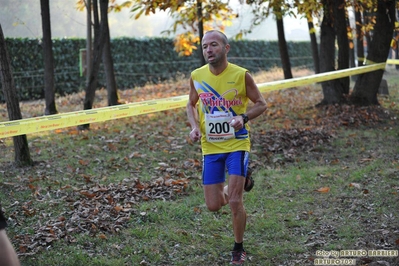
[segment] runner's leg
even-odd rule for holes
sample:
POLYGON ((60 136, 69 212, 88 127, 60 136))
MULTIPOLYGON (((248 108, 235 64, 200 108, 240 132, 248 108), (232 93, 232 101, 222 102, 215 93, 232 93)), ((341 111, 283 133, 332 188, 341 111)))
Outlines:
POLYGON ((225 205, 228 203, 228 199, 224 192, 224 187, 226 176, 226 169, 225 160, 228 154, 214 154, 210 155, 205 155, 203 158, 203 185, 205 201, 207 206, 210 211, 217 211, 221 209, 225 205))
POLYGON ((204 192, 205 202, 209 210, 214 212, 219 210, 228 203, 228 199, 225 197, 228 196, 224 194, 224 183, 218 183, 220 184, 204 185, 204 192))
POLYGON ((243 190, 245 182, 245 177, 236 175, 230 175, 229 178, 228 192, 229 192, 228 196, 228 200, 229 204, 232 214, 233 230, 236 243, 242 243, 243 241, 246 224, 246 213, 243 202, 243 190))

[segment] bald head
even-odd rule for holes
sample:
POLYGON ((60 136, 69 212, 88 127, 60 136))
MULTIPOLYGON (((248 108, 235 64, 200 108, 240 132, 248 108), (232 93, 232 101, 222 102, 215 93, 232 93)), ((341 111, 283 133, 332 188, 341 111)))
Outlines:
POLYGON ((226 35, 222 32, 218 30, 209 30, 211 31, 207 31, 204 35, 204 37, 208 34, 215 34, 219 35, 220 38, 223 44, 224 45, 228 44, 228 39, 226 35))

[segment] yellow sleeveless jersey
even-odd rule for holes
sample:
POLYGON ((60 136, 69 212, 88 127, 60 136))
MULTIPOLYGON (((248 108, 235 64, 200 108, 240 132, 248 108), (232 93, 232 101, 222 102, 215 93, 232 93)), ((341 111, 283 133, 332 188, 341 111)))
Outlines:
POLYGON ((193 71, 191 75, 195 88, 199 96, 199 105, 198 109, 199 115, 200 128, 202 135, 201 143, 203 155, 211 154, 226 153, 237 151, 250 151, 249 125, 247 123, 244 128, 236 132, 228 123, 233 116, 237 116, 246 112, 248 101, 246 94, 245 75, 248 70, 228 62, 227 68, 220 74, 216 76, 209 70, 209 66, 206 65, 193 71))

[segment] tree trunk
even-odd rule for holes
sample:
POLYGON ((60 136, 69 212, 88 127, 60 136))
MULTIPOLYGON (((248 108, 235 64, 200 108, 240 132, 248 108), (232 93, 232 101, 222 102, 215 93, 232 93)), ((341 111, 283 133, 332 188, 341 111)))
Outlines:
MULTIPOLYGON (((284 76, 285 79, 289 79, 293 78, 293 76, 291 70, 291 66, 289 57, 288 48, 285 36, 284 29, 284 25, 282 16, 276 15, 276 20, 278 37, 279 49, 282 65, 284 76)), ((277 10, 278 12, 276 13, 281 13, 281 10, 277 10)))
MULTIPOLYGON (((22 119, 22 115, 20 110, 18 98, 15 89, 15 85, 11 68, 11 63, 10 58, 7 51, 3 33, 1 25, 0 26, 0 79, 1 79, 4 96, 7 104, 7 109, 9 120, 18 120, 22 119)), ((33 162, 31 158, 26 134, 13 137, 14 148, 15 154, 15 164, 18 166, 26 166, 33 165, 33 162)))
MULTIPOLYGON (((355 46, 355 44, 354 39, 352 34, 350 34, 350 36, 348 33, 349 49, 349 67, 352 68, 356 67, 355 46)), ((346 25, 347 29, 350 29, 351 33, 352 33, 352 28, 351 30, 350 22, 348 17, 346 17, 346 25)))
MULTIPOLYGON (((365 31, 365 40, 366 38, 365 47, 366 47, 365 54, 369 53, 368 52, 369 46, 371 42, 371 38, 370 31, 366 30, 368 31, 365 31)), ((364 25, 366 25, 370 23, 370 16, 371 16, 368 11, 364 11, 363 14, 363 21, 364 25)), ((364 58, 364 62, 365 60, 367 58, 364 58)))
POLYGON ((364 51, 364 34, 362 30, 362 27, 363 23, 361 13, 359 9, 360 8, 356 6, 359 4, 355 1, 355 11, 356 31, 356 38, 357 58, 357 66, 363 66, 364 64, 364 60, 365 56, 364 51))
MULTIPOLYGON (((374 63, 380 63, 385 62, 388 56, 394 28, 395 20, 395 9, 396 1, 392 1, 378 0, 377 7, 376 22, 374 26, 373 37, 369 46, 366 62, 374 63)), ((359 75, 350 99, 353 103, 364 106, 369 105, 378 105, 379 103, 377 97, 378 90, 383 76, 384 70, 378 70, 376 71, 370 72, 359 75)))
POLYGON ((91 18, 92 10, 92 0, 86 0, 87 21, 86 43, 86 84, 89 84, 92 65, 92 22, 91 18))
POLYGON ((42 23, 43 39, 43 43, 44 71, 45 98, 45 115, 49 115, 58 113, 55 102, 55 91, 54 68, 54 60, 52 47, 51 30, 50 9, 49 4, 49 0, 40 0, 41 10, 42 23))
MULTIPOLYGON (((203 18, 202 2, 201 0, 197 0, 197 12, 198 24, 199 36, 200 42, 201 42, 204 35, 203 18)), ((202 52, 199 53, 200 59, 200 61, 202 66, 206 64, 206 62, 202 52)))
MULTIPOLYGON (((323 19, 321 24, 320 47, 320 69, 321 73, 335 71, 335 40, 334 19, 333 20, 334 12, 334 0, 323 0, 323 19)), ((343 99, 343 90, 339 81, 337 80, 331 80, 323 82, 322 81, 323 100, 317 105, 323 105, 340 103, 343 99)))
POLYGON ((355 54, 354 43, 353 39, 349 39, 349 67, 352 68, 356 67, 356 58, 355 54))
POLYGON ((309 31, 311 43, 312 57, 313 57, 315 74, 321 73, 320 72, 320 67, 318 45, 316 37, 314 25, 312 19, 311 14, 308 14, 307 17, 309 31))
MULTIPOLYGON (((396 38, 397 42, 395 50, 395 59, 399 59, 399 42, 398 44, 399 38, 399 33, 397 33, 396 38)), ((396 70, 399 70, 399 64, 396 64, 395 67, 396 70)))
MULTIPOLYGON (((91 71, 89 74, 90 76, 86 85, 84 104, 84 110, 92 109, 93 104, 95 96, 95 90, 97 89, 99 68, 100 67, 102 52, 104 45, 105 35, 106 35, 104 21, 106 17, 107 19, 108 0, 99 0, 100 2, 101 26, 99 21, 98 12, 98 0, 94 0, 93 3, 94 29, 94 34, 93 57, 91 71)), ((89 129, 90 125, 89 124, 86 124, 79 126, 79 129, 89 129)))
MULTIPOLYGON (((349 68, 349 42, 348 38, 347 25, 345 4, 345 0, 335 0, 334 3, 334 14, 335 12, 334 21, 334 25, 337 38, 338 48, 338 70, 347 69, 349 68)), ((345 77, 338 80, 340 84, 340 88, 343 94, 349 94, 350 77, 345 77)))
MULTIPOLYGON (((399 32, 397 31, 395 31, 396 48, 395 49, 395 59, 399 59, 399 32)), ((396 70, 399 70, 399 64, 396 64, 395 67, 396 70)), ((397 10, 396 15, 397 13, 397 18, 399 18, 399 10, 397 10)))
POLYGON ((117 91, 117 87, 115 77, 114 69, 113 60, 111 52, 110 38, 109 29, 107 25, 106 28, 106 36, 104 45, 103 50, 103 59, 104 69, 106 77, 107 94, 108 98, 108 106, 117 105, 119 104, 119 99, 117 91))

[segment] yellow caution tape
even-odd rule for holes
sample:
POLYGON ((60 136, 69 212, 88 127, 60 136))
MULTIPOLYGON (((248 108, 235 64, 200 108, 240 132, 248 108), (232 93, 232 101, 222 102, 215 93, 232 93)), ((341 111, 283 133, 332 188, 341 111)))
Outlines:
MULTIPOLYGON (((0 138, 3 138, 46 131, 92 123, 139 115, 185 107, 188 100, 188 95, 182 95, 182 96, 139 102, 128 104, 99 108, 46 116, 3 122, 0 123, 0 138)), ((367 66, 329 72, 303 77, 258 84, 259 90, 265 92, 301 86, 324 81, 355 75, 385 68, 386 63, 380 63, 367 66)))
POLYGON ((290 88, 298 86, 302 86, 319 82, 341 78, 353 75, 356 75, 377 70, 385 68, 386 63, 378 63, 380 64, 375 64, 367 66, 334 71, 322 73, 309 76, 277 81, 258 84, 258 87, 261 92, 266 92, 290 88))
POLYGON ((398 65, 399 63, 399 59, 389 59, 385 62, 388 64, 393 64, 398 65))
POLYGON ((179 108, 186 106, 188 99, 188 95, 180 96, 168 98, 146 101, 114 106, 93 109, 66 113, 19 120, 15 120, 7 122, 0 122, 0 138, 3 138, 45 131, 98 122, 139 115, 179 108))
MULTIPOLYGON (((364 62, 366 60, 366 65, 376 64, 378 63, 368 60, 367 59, 368 58, 360 58, 359 56, 358 61, 360 61, 364 62)), ((386 62, 386 64, 399 64, 399 59, 388 59, 386 62)))

